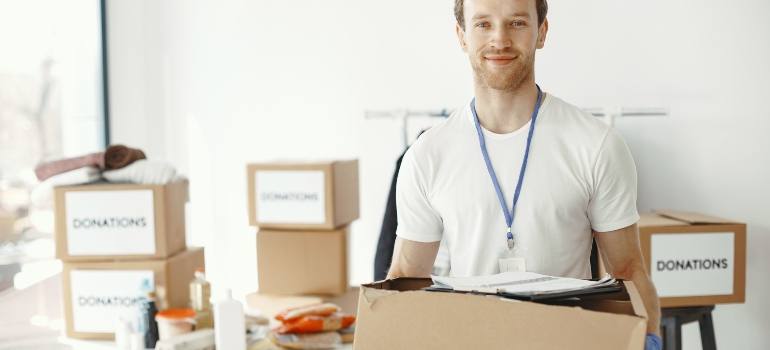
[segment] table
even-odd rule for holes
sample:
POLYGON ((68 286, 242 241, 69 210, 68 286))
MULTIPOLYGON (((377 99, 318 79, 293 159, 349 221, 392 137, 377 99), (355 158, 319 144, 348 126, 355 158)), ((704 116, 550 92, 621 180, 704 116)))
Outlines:
MULTIPOLYGON (((117 350, 114 341, 106 340, 81 340, 67 338, 64 334, 64 319, 62 297, 62 287, 61 274, 57 274, 49 278, 21 290, 10 289, 0 292, 0 350, 6 350, 24 348, 35 348, 51 350, 117 350)), ((352 349, 352 344, 346 344, 338 349, 347 350, 352 349)))

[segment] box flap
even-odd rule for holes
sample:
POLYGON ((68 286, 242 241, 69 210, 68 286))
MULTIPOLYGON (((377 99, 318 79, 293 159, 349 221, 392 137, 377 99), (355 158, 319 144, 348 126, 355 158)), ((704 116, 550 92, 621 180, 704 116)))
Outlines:
POLYGON ((674 226, 689 226, 690 223, 669 218, 655 215, 646 214, 642 214, 637 224, 638 227, 651 227, 674 226))
POLYGON ((680 220, 692 224, 726 224, 737 223, 737 222, 716 217, 702 214, 687 212, 676 211, 668 210, 661 210, 653 209, 653 212, 665 217, 674 218, 672 219, 680 220))

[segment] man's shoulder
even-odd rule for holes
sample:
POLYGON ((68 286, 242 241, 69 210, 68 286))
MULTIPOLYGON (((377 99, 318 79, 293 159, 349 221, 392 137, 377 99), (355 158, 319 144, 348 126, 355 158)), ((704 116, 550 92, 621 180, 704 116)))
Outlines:
POLYGON ((435 155, 444 151, 456 144, 466 137, 469 131, 472 131, 473 126, 468 115, 467 106, 463 106, 454 112, 442 122, 424 131, 410 147, 413 153, 424 155, 435 155))
POLYGON ((543 122, 537 121, 542 126, 558 126, 559 129, 577 136, 589 136, 591 135, 602 136, 606 134, 610 128, 607 124, 591 114, 549 93, 548 105, 544 115, 543 122))

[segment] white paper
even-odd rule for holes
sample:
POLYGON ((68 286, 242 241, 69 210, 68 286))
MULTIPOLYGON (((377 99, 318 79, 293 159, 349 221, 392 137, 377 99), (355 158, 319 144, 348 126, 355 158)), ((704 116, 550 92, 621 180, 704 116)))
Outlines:
POLYGON ((73 326, 75 332, 104 333, 113 333, 115 329, 115 321, 117 317, 132 321, 136 318, 141 303, 140 300, 146 296, 145 292, 154 290, 154 272, 150 270, 71 270, 70 275, 70 280, 73 326))
POLYGON ((660 297, 727 295, 733 294, 734 278, 734 232, 716 232, 718 233, 651 234, 651 278, 660 297))
POLYGON ((267 223, 288 223, 311 224, 322 224, 326 222, 325 192, 325 175, 323 171, 319 170, 258 170, 255 175, 256 214, 258 222, 267 223))
POLYGON ((68 251, 70 255, 139 255, 156 253, 155 219, 153 190, 147 189, 141 190, 93 191, 74 191, 65 193, 65 211, 68 251))
POLYGON ((591 281, 569 278, 554 277, 530 272, 513 271, 509 271, 493 275, 470 277, 449 277, 431 276, 435 284, 444 287, 450 287, 456 289, 466 289, 476 287, 480 287, 485 289, 494 288, 501 292, 514 293, 535 293, 554 292, 589 288, 605 284, 607 280, 597 281, 591 281))

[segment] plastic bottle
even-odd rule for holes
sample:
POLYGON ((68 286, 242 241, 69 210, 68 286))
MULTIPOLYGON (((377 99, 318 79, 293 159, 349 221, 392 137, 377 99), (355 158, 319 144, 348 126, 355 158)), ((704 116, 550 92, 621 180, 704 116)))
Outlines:
POLYGON ((213 317, 211 310, 210 299, 210 283, 205 278, 205 273, 203 268, 199 268, 195 270, 195 277, 190 284, 190 292, 191 308, 196 311, 196 320, 197 322, 196 329, 214 328, 213 317))
POLYGON ((158 326, 155 317, 158 311, 155 302, 155 293, 151 292, 147 294, 147 299, 145 303, 145 307, 143 310, 144 322, 146 326, 144 341, 145 341, 145 348, 154 349, 159 336, 158 331, 158 326))
POLYGON ((244 313, 242 303, 232 298, 232 291, 229 289, 225 289, 225 299, 218 301, 213 305, 215 329, 215 339, 216 349, 239 350, 246 350, 244 313))

